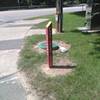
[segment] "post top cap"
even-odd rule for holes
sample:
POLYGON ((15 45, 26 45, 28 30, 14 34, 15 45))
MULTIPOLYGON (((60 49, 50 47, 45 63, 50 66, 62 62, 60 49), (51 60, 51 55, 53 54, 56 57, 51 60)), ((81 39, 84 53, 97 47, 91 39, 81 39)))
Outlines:
POLYGON ((47 29, 52 23, 50 20, 46 26, 47 29))

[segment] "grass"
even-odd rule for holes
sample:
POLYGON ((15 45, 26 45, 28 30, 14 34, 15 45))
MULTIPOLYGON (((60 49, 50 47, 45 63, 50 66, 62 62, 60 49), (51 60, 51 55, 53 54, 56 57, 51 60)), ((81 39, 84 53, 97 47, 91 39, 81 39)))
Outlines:
MULTIPOLYGON (((67 53, 62 54, 58 54, 54 53, 54 56, 63 57, 68 57, 73 60, 78 64, 73 73, 69 75, 59 76, 51 78, 52 77, 48 77, 41 72, 40 67, 46 60, 46 55, 44 54, 39 54, 35 52, 32 48, 32 45, 38 43, 36 42, 41 41, 45 39, 46 38, 42 35, 40 35, 36 36, 36 35, 29 37, 26 39, 25 40, 25 45, 22 51, 21 52, 21 57, 19 61, 19 68, 23 68, 23 70, 29 78, 29 80, 33 87, 33 89, 35 88, 39 94, 46 98, 47 97, 48 99, 46 100, 56 100, 50 97, 54 96, 56 99, 57 100, 100 100, 100 38, 99 34, 84 34, 75 30, 77 27, 85 25, 84 24, 84 17, 79 14, 76 13, 72 14, 66 14, 65 12, 64 17, 64 34, 59 34, 53 35, 53 39, 56 40, 61 40, 65 42, 69 42, 72 46, 71 50, 67 53)), ((54 16, 49 16, 49 19, 54 21, 54 16)), ((43 25, 41 24, 39 27, 40 27, 43 25)), ((44 25, 46 24, 44 23, 43 23, 44 25)))

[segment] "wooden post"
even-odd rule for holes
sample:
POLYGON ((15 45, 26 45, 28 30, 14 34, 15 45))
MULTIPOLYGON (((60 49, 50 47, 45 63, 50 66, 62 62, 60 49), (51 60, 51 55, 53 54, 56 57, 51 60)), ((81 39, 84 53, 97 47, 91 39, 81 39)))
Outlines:
POLYGON ((63 32, 63 0, 57 0, 56 3, 56 28, 57 32, 63 32))
POLYGON ((46 27, 46 34, 47 48, 47 61, 49 68, 53 67, 53 60, 52 47, 52 22, 49 22, 46 27))

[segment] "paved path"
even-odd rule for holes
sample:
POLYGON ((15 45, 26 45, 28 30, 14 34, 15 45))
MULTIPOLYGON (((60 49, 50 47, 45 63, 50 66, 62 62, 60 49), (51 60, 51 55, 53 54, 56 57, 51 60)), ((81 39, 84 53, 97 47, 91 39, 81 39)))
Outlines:
POLYGON ((26 95, 27 95, 19 80, 17 76, 15 75, 10 75, 6 77, 0 79, 0 100, 27 100, 26 95))
MULTIPOLYGON (((54 14, 55 16, 56 10, 55 8, 47 8, 45 9, 37 9, 23 10, 19 10, 5 11, 0 11, 0 20, 1 24, 5 22, 12 22, 16 20, 20 20, 25 19, 31 17, 37 17, 46 15, 50 15, 54 14)), ((74 12, 85 11, 86 10, 86 6, 85 5, 83 6, 79 6, 71 7, 67 7, 63 8, 64 10, 64 12, 74 12)))
MULTIPOLYGON (((16 31, 10 28, 9 29, 3 28, 0 29, 0 31, 1 29, 0 36, 0 100, 27 100, 26 93, 25 89, 22 87, 19 77, 17 77, 16 72, 18 71, 17 68, 17 62, 19 55, 19 54, 21 47, 22 42, 22 38, 24 38, 24 34, 23 34, 24 32, 24 31, 22 31, 23 33, 19 33, 20 31, 21 30, 17 31, 18 34, 15 34, 14 31, 16 31), (19 40, 18 38, 19 36, 19 40)), ((23 30, 23 28, 21 29, 23 30)), ((26 30, 25 32, 26 33, 26 30)))
MULTIPOLYGON (((23 87, 21 84, 20 80, 20 76, 19 78, 17 74, 18 71, 17 67, 17 62, 19 57, 19 53, 23 44, 23 41, 24 37, 28 35, 29 34, 27 34, 31 27, 31 26, 39 23, 45 21, 47 21, 47 19, 40 19, 36 20, 32 21, 34 20, 27 20, 23 21, 23 20, 11 22, 0 25, 0 100, 27 100, 27 92, 23 87)), ((36 94, 33 98, 33 100, 38 100, 36 94)))

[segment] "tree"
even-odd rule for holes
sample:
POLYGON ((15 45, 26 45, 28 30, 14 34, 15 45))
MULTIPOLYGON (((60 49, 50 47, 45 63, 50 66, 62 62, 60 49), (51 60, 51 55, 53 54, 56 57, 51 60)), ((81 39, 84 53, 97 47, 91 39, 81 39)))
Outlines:
POLYGON ((28 6, 32 6, 32 0, 26 0, 28 6))

